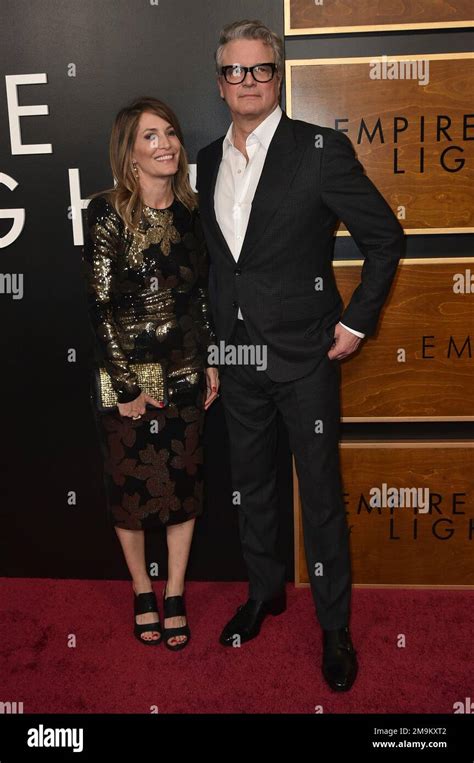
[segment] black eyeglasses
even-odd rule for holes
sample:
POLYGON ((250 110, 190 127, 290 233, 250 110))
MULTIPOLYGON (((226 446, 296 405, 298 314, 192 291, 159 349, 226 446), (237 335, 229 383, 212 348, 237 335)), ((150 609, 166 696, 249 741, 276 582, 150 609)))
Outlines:
POLYGON ((219 70, 229 84, 239 84, 243 82, 248 72, 250 72, 255 81, 263 83, 271 81, 277 69, 276 63, 263 63, 248 67, 242 66, 239 64, 235 64, 223 66, 219 70))

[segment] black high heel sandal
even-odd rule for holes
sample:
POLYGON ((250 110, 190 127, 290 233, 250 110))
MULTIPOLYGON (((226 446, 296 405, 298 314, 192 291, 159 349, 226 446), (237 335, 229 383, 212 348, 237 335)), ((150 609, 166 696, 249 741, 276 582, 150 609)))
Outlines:
MULTIPOLYGON (((191 635, 189 626, 188 624, 178 627, 166 628, 163 624, 163 639, 167 648, 173 651, 183 650, 188 645, 191 635), (176 636, 186 636, 186 640, 175 644, 169 644, 168 640, 176 636)), ((178 596, 172 596, 166 597, 166 586, 163 592, 164 619, 180 616, 186 616, 186 612, 184 600, 184 595, 178 596)))
POLYGON ((152 591, 147 593, 134 594, 134 635, 142 644, 154 646, 160 644, 163 638, 163 633, 161 621, 139 624, 135 621, 135 616, 152 612, 159 612, 155 593, 152 591), (160 638, 143 639, 140 635, 146 632, 159 632, 160 638))

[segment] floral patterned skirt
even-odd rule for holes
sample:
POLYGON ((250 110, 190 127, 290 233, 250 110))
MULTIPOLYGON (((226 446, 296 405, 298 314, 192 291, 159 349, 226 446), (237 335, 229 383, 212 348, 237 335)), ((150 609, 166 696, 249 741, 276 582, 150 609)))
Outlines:
POLYGON ((174 394, 168 406, 162 409, 149 407, 140 419, 134 420, 130 417, 122 417, 117 410, 111 413, 95 413, 97 426, 104 463, 104 478, 109 515, 114 525, 125 529, 140 530, 182 523, 202 514, 203 480, 203 465, 202 436, 204 415, 205 377, 203 372, 199 377, 199 384, 185 395, 174 394))

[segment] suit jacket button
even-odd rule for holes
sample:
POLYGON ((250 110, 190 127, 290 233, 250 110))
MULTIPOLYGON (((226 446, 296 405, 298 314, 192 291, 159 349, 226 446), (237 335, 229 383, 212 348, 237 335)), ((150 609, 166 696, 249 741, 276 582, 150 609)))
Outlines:
POLYGON ((238 305, 237 301, 234 300, 232 304, 235 309, 236 307, 237 309, 238 305))
POLYGON ((240 268, 236 268, 234 271, 234 274, 237 275, 241 275, 241 271, 242 272, 240 268))

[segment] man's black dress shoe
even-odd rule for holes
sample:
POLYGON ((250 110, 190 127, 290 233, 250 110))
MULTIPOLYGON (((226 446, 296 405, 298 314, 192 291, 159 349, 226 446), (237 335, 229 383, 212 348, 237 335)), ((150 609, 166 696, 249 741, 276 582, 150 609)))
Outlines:
POLYGON ((279 596, 267 601, 248 599, 245 604, 239 606, 234 616, 225 627, 219 639, 220 643, 225 646, 232 646, 246 642, 254 638, 259 634, 261 626, 265 618, 268 614, 277 615, 285 611, 286 607, 286 595, 283 591, 279 596))
POLYGON ((322 669, 323 675, 330 688, 336 691, 348 691, 352 686, 357 675, 358 667, 356 652, 352 644, 348 627, 344 627, 336 630, 323 630, 323 658, 322 669))

